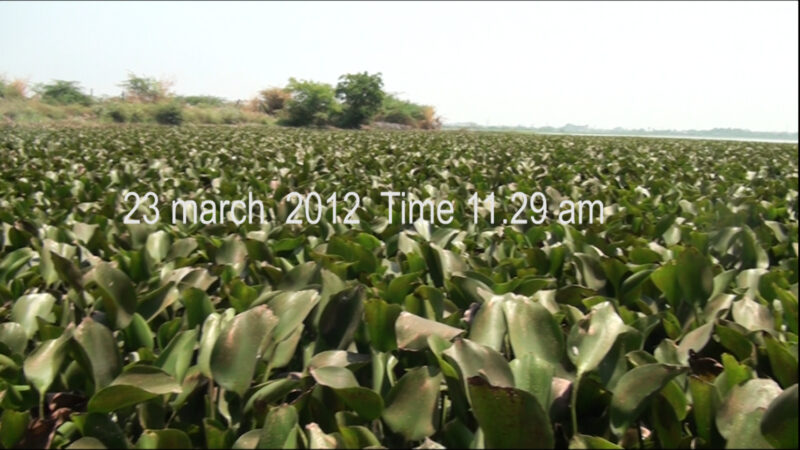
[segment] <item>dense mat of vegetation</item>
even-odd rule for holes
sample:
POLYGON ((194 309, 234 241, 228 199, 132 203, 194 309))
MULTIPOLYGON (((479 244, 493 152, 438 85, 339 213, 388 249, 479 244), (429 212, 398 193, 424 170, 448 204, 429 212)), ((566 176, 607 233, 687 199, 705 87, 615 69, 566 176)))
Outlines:
POLYGON ((0 128, 0 300, 0 446, 97 447, 319 448, 384 446, 461 447, 797 447, 797 408, 798 145, 672 140, 434 132, 362 132, 240 128, 0 128), (555 207, 557 198, 602 200, 606 207, 605 223, 572 227, 548 221, 541 225, 503 226, 518 208, 509 201, 499 202, 495 225, 483 209, 477 226, 466 200, 475 192, 508 200, 513 192, 544 191, 555 207), (248 191, 264 201, 270 221, 263 225, 171 225, 169 203, 175 199, 246 199, 248 191), (289 191, 361 195, 358 225, 333 223, 329 209, 317 225, 285 225, 291 206, 280 201, 289 191), (449 226, 388 224, 382 190, 406 191, 422 198, 454 199, 456 219, 449 226), (162 220, 153 225, 124 225, 126 191, 158 193, 162 220))

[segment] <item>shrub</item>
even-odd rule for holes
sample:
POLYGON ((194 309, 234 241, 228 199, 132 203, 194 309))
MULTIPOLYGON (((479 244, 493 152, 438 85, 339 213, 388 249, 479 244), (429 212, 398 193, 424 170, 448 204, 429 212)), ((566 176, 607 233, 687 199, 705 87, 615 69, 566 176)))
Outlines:
POLYGON ((154 116, 157 123, 164 125, 181 125, 183 121, 183 112, 181 107, 177 103, 171 102, 166 104, 158 106, 155 111, 154 116))
POLYGON ((291 94, 291 98, 285 105, 285 115, 282 121, 285 125, 296 126, 306 126, 311 125, 322 126, 330 122, 333 117, 339 113, 340 107, 336 100, 334 89, 328 84, 291 78, 287 88, 291 94))
POLYGON ((160 101, 169 96, 169 83, 152 78, 135 76, 137 75, 130 73, 127 80, 120 85, 125 89, 125 98, 130 101, 134 101, 150 103, 154 103, 160 101))
POLYGON ((90 105, 92 101, 91 97, 82 91, 78 82, 76 81, 55 80, 48 84, 43 84, 36 87, 36 91, 45 103, 59 105, 78 104, 86 106, 90 105))
POLYGON ((396 95, 389 94, 384 97, 380 110, 375 119, 383 122, 396 123, 409 126, 417 127, 420 121, 424 119, 424 111, 425 106, 416 104, 409 101, 399 99, 396 95))
POLYGON ((272 115, 283 109, 291 97, 291 93, 284 89, 280 88, 270 88, 260 91, 258 101, 261 111, 266 113, 272 115))
POLYGON ((340 120, 340 125, 346 128, 356 128, 367 122, 379 111, 384 95, 382 88, 383 84, 380 72, 372 75, 365 71, 364 73, 347 74, 340 77, 336 90, 337 97, 343 102, 343 110, 340 120))
POLYGON ((177 100, 188 105, 195 106, 222 106, 226 103, 225 99, 218 97, 214 96, 202 95, 197 95, 195 96, 185 96, 177 97, 176 101, 177 100))
POLYGON ((9 82, 2 78, 0 78, 0 98, 9 99, 24 99, 27 95, 27 89, 28 85, 26 81, 21 79, 16 79, 9 82))

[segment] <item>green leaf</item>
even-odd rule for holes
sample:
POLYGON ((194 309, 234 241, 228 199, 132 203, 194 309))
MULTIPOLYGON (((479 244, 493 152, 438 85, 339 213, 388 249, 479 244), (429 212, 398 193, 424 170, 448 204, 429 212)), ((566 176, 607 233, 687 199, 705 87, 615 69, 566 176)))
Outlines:
POLYGON ((333 449, 337 448, 337 443, 336 438, 323 432, 317 424, 312 422, 305 426, 308 438, 308 447, 315 449, 333 449))
POLYGON ((796 358, 784 344, 778 341, 769 334, 765 334, 764 339, 768 356, 772 370, 781 386, 788 387, 798 383, 798 362, 796 358))
POLYGON ((546 361, 538 358, 530 353, 526 353, 510 362, 509 365, 514 377, 515 387, 526 391, 533 395, 542 407, 549 408, 552 400, 552 383, 555 372, 554 367, 546 361))
POLYGON ((52 316, 51 312, 56 300, 50 293, 41 293, 39 294, 31 294, 20 297, 15 301, 11 311, 11 319, 22 326, 28 339, 32 338, 38 330, 38 325, 37 316, 47 320, 52 320, 52 316))
POLYGON ((690 376, 688 379, 690 392, 692 397, 692 410, 694 421, 698 435, 706 442, 711 442, 713 426, 714 426, 714 386, 707 382, 696 376, 690 376))
POLYGON ((68 328, 60 337, 43 342, 40 346, 25 359, 23 367, 26 378, 41 394, 45 393, 60 372, 59 370, 65 356, 67 343, 68 343, 72 333, 72 328, 68 328))
POLYGON ((95 385, 95 389, 98 390, 108 385, 121 371, 122 362, 116 345, 116 341, 110 330, 103 325, 87 317, 81 323, 75 330, 73 336, 84 356, 89 361, 91 374, 95 385))
POLYGON ((364 307, 365 287, 359 284, 333 295, 327 303, 320 317, 319 326, 319 333, 324 349, 345 349, 352 341, 357 328, 361 324, 364 307))
POLYGON ((143 431, 136 444, 136 449, 177 449, 192 448, 192 443, 188 436, 185 432, 178 429, 173 429, 168 428, 157 430, 147 430, 143 431))
POLYGON ((415 350, 420 350, 427 347, 427 339, 429 336, 436 335, 448 341, 465 332, 463 330, 420 317, 410 313, 402 311, 395 322, 395 331, 397 339, 397 345, 400 349, 415 350))
POLYGON ((297 448, 298 440, 297 432, 298 418, 297 412, 293 406, 284 404, 279 406, 272 408, 267 415, 257 443, 257 448, 262 449, 292 449, 297 448))
POLYGON ((502 305, 508 325, 510 342, 515 355, 519 357, 528 353, 553 365, 559 365, 564 355, 565 347, 564 337, 559 325, 550 312, 538 302, 509 299, 502 305))
POLYGON ((89 400, 88 407, 89 412, 107 413, 143 402, 158 396, 181 392, 181 386, 169 375, 157 368, 139 365, 131 367, 114 379, 111 384, 95 393, 89 400))
POLYGON ((485 443, 488 448, 552 448, 554 444, 554 437, 550 422, 545 411, 534 396, 525 391, 509 387, 501 387, 492 385, 483 378, 476 376, 468 379, 469 391, 473 412, 484 435, 485 443))
POLYGON ((100 262, 95 268, 93 272, 93 279, 100 289, 105 310, 109 315, 116 328, 121 329, 127 327, 131 320, 137 306, 136 293, 135 287, 125 273, 104 262, 100 262))
POLYGON ((346 368, 334 366, 327 366, 313 369, 310 372, 318 384, 331 388, 344 402, 348 407, 354 410, 365 419, 370 420, 380 417, 384 406, 382 398, 375 392, 367 388, 359 386, 352 372, 346 368))
POLYGON ((296 330, 318 302, 320 297, 316 291, 312 290, 297 291, 281 293, 269 300, 267 304, 270 309, 279 319, 279 321, 273 332, 273 338, 278 341, 286 339, 290 334, 296 330))
POLYGON ((27 345, 28 337, 22 325, 14 322, 6 322, 1 324, 0 325, 0 343, 4 344, 12 353, 21 354, 23 353, 27 345))
POLYGON ((508 363, 502 355, 491 348, 472 342, 467 339, 457 339, 454 344, 442 353, 452 361, 460 370, 466 388, 467 379, 476 376, 484 376, 493 386, 508 387, 514 387, 514 378, 508 363))
POLYGON ((381 352, 388 352, 397 348, 397 342, 395 332, 395 323, 402 311, 402 307, 398 305, 388 303, 380 299, 373 299, 366 302, 364 312, 364 320, 366 328, 372 347, 381 352))
POLYGON ((415 441, 430 436, 435 433, 438 420, 437 411, 440 385, 443 377, 439 371, 426 367, 419 367, 409 371, 398 380, 389 393, 386 399, 386 407, 383 412, 383 419, 392 430, 403 435, 406 440, 415 441))
POLYGON ((741 385, 733 386, 716 413, 716 425, 721 435, 729 441, 736 432, 736 428, 742 425, 742 420, 747 414, 760 408, 766 409, 774 399, 782 393, 781 388, 771 379, 752 379, 741 385))
POLYGON ((686 372, 686 368, 671 365, 655 363, 657 364, 646 364, 635 368, 625 373, 618 382, 614 391, 610 408, 610 422, 611 428, 615 435, 621 436, 632 422, 638 418, 642 411, 646 408, 648 400, 662 389, 675 377, 686 372))
POLYGON ((570 359, 577 368, 579 375, 594 370, 612 348, 618 336, 627 329, 622 319, 616 313, 611 303, 605 302, 597 306, 582 320, 573 326, 567 340, 567 352, 570 359))
POLYGON ((210 359, 210 367, 214 380, 227 390, 234 392, 241 397, 251 384, 260 353, 267 342, 273 330, 277 326, 278 320, 266 306, 261 305, 235 316, 227 327, 221 331, 213 347, 210 359))
POLYGON ((401 303, 407 294, 409 294, 413 289, 413 284, 419 277, 419 273, 415 272, 398 276, 394 278, 390 281, 386 290, 383 296, 389 303, 401 303))
POLYGON ((794 384, 771 401, 764 414, 760 423, 760 429, 761 433, 766 440, 776 448, 798 448, 798 385, 794 384))
POLYGON ((156 360, 155 365, 174 377, 180 384, 193 359, 195 343, 197 343, 197 330, 188 330, 179 333, 170 342, 168 346, 164 349, 156 360))
POLYGON ((507 299, 514 298, 523 298, 512 294, 508 294, 501 296, 495 295, 491 292, 478 287, 477 291, 483 300, 471 325, 469 333, 469 339, 498 351, 502 349, 503 344, 507 330, 506 321, 503 310, 507 299))
POLYGON ((4 409, 0 418, 0 444, 5 448, 12 448, 25 434, 30 418, 30 413, 26 411, 19 412, 8 409, 4 409))

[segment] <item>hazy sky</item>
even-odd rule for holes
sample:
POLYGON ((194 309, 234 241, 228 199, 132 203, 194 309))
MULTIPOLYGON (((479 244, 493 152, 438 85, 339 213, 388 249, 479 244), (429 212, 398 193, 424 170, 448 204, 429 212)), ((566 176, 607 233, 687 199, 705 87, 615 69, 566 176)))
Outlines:
POLYGON ((698 128, 737 127, 771 131, 798 130, 798 2, 764 3, 560 3, 362 3, 188 3, 54 3, 0 2, 0 73, 8 78, 23 77, 34 83, 56 79, 77 80, 96 94, 118 95, 120 82, 128 72, 172 79, 179 94, 210 94, 234 99, 252 97, 260 88, 284 84, 290 76, 334 83, 340 74, 358 71, 383 72, 385 88, 410 100, 434 105, 447 122, 471 121, 495 125, 560 125, 571 123, 602 127, 698 128))

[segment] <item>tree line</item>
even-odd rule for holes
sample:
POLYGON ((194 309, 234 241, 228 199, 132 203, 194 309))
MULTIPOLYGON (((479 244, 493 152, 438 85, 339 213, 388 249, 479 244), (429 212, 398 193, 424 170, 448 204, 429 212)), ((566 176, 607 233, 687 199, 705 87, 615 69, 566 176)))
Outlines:
MULTIPOLYGON (((103 116, 114 122, 146 122, 149 116, 158 123, 180 125, 187 116, 204 118, 200 113, 217 108, 230 115, 233 107, 247 114, 262 114, 270 119, 261 122, 288 126, 356 128, 387 123, 403 128, 437 129, 442 126, 433 106, 423 105, 400 99, 397 95, 385 92, 381 73, 364 72, 340 75, 336 85, 313 81, 291 78, 285 86, 266 88, 249 100, 232 102, 218 97, 204 95, 190 96, 177 96, 172 91, 172 83, 131 73, 120 85, 122 92, 119 97, 99 98, 85 92, 78 81, 59 80, 33 85, 33 95, 27 95, 28 85, 22 80, 6 81, 0 77, 0 100, 35 100, 51 106, 76 106, 93 107, 103 116)), ((221 123, 238 123, 235 119, 230 122, 222 116, 221 123)))

